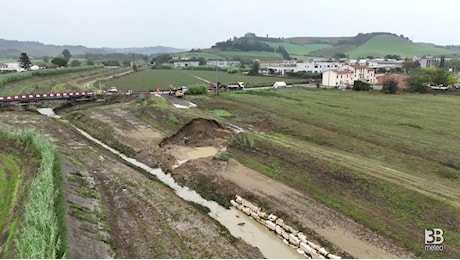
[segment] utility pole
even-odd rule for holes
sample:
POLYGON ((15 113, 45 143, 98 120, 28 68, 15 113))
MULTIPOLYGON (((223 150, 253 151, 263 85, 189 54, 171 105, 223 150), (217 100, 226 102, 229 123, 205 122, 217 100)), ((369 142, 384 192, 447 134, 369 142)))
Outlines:
POLYGON ((216 84, 215 82, 216 86, 215 84, 216 90, 216 95, 219 95, 219 91, 218 90, 219 86, 218 85, 217 70, 217 65, 218 61, 216 60, 215 72, 216 80, 216 84))

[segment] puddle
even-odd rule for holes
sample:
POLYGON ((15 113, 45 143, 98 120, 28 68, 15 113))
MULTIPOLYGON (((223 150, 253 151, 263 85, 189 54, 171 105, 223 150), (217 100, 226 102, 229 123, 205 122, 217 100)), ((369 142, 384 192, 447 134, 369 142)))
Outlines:
POLYGON ((40 108, 36 110, 41 114, 48 116, 48 117, 61 118, 60 116, 56 115, 53 109, 51 108, 40 108))
POLYGON ((193 151, 187 152, 187 155, 189 159, 194 159, 203 158, 216 155, 218 151, 215 147, 195 147, 193 151))
MULTIPOLYGON (((91 136, 83 130, 76 128, 82 135, 120 157, 124 160, 142 169, 155 176, 161 181, 173 189, 177 195, 185 200, 194 202, 204 206, 210 209, 209 215, 218 221, 229 230, 234 237, 240 237, 249 244, 260 249, 265 258, 286 259, 306 259, 303 255, 298 254, 296 250, 283 243, 281 239, 277 238, 274 234, 235 208, 227 209, 215 202, 204 199, 195 191, 177 184, 171 176, 166 174, 159 168, 154 169, 132 158, 128 157, 91 136)), ((217 150, 213 151, 207 147, 203 147, 204 149, 189 152, 190 159, 194 156, 202 156, 212 152, 217 152, 217 150)))

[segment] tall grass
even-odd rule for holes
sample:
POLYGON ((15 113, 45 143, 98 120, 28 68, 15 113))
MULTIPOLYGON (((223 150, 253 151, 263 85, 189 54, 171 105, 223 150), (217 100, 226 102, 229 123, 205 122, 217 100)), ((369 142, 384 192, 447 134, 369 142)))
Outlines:
POLYGON ((18 144, 26 149, 36 152, 40 155, 41 162, 38 174, 34 179, 31 184, 28 197, 24 204, 24 212, 19 227, 20 231, 16 233, 14 241, 18 258, 61 258, 66 256, 66 234, 65 217, 64 200, 62 188, 62 178, 60 168, 60 162, 53 146, 50 142, 33 130, 26 130, 14 132, 8 132, 0 127, 0 137, 16 140, 18 144))
POLYGON ((89 70, 100 67, 101 66, 81 66, 77 67, 63 68, 51 69, 47 69, 32 71, 11 73, 5 74, 0 75, 0 87, 5 85, 5 84, 13 82, 22 80, 36 76, 46 76, 62 74, 81 71, 89 70))

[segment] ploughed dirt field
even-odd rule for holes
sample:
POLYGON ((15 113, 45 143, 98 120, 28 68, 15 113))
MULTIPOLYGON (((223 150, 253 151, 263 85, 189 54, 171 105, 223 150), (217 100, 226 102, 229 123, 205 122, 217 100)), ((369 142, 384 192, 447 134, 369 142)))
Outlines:
MULTIPOLYGON (((66 190, 69 257, 76 258, 265 258, 261 251, 242 240, 231 236, 228 230, 206 214, 206 210, 180 198, 168 187, 144 171, 128 165, 100 146, 86 139, 71 126, 74 124, 110 146, 151 167, 160 167, 167 172, 179 183, 195 190, 208 200, 214 200, 227 205, 238 194, 260 205, 265 209, 285 218, 310 238, 335 254, 345 258, 413 258, 413 254, 393 244, 391 240, 364 227, 298 191, 245 166, 232 158, 227 161, 214 159, 215 154, 227 150, 228 140, 235 132, 223 122, 216 122, 197 108, 183 109, 183 120, 189 123, 179 124, 172 118, 170 109, 156 110, 157 125, 146 124, 148 114, 139 113, 139 100, 134 98, 118 103, 62 109, 57 112, 63 119, 47 117, 34 112, 4 112, 0 114, 0 123, 6 126, 37 128, 53 141, 61 155, 66 190), (165 123, 173 126, 164 128, 165 123)), ((181 102, 180 106, 190 106, 187 100, 165 97, 171 102, 181 102)), ((240 225, 244 227, 251 219, 242 217, 240 225)), ((175 111, 176 120, 182 112, 175 111)))

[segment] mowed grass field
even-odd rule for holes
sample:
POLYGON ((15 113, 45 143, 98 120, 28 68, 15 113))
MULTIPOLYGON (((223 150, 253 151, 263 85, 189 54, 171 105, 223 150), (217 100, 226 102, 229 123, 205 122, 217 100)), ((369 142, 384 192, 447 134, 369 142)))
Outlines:
POLYGON ((459 257, 460 251, 460 118, 457 114, 460 108, 460 98, 453 96, 405 94, 387 95, 376 92, 362 92, 316 89, 284 89, 230 93, 194 100, 200 109, 210 111, 227 111, 225 119, 239 125, 250 126, 258 131, 247 135, 251 142, 233 144, 228 151, 241 162, 293 187, 350 217, 356 221, 391 238, 398 244, 425 258, 459 257), (440 253, 430 253, 424 251, 424 228, 437 228, 444 229, 444 251, 440 253))
POLYGON ((245 82, 246 87, 259 86, 270 86, 277 81, 284 81, 288 83, 295 83, 302 82, 302 80, 296 79, 290 79, 283 77, 253 76, 244 75, 240 73, 232 74, 220 71, 209 71, 197 70, 163 69, 156 69, 152 70, 146 70, 119 78, 109 80, 104 82, 104 85, 117 87, 122 90, 145 90, 168 89, 170 84, 177 87, 182 85, 203 84, 209 86, 209 82, 216 82, 216 79, 223 84, 227 84, 239 81, 245 82))
POLYGON ((390 35, 379 35, 374 37, 365 43, 352 50, 347 53, 350 58, 354 58, 371 56, 382 57, 389 54, 396 55, 400 55, 401 57, 410 56, 435 55, 442 55, 451 54, 457 52, 457 51, 440 48, 433 47, 429 46, 424 46, 413 43, 406 39, 401 38, 390 35))

